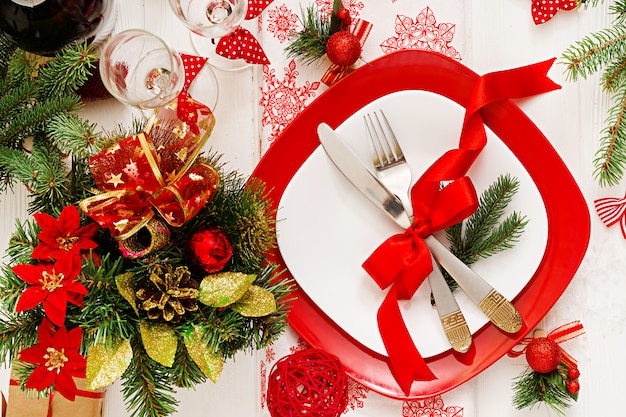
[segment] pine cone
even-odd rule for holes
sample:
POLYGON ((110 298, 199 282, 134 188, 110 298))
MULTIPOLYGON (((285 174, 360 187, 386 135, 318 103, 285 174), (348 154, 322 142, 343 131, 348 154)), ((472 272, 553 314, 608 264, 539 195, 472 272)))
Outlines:
POLYGON ((195 311, 198 309, 197 300, 199 284, 195 280, 191 279, 191 274, 187 267, 183 266, 177 267, 174 271, 170 264, 158 264, 151 267, 149 278, 139 283, 139 290, 136 291, 137 298, 143 302, 138 305, 141 309, 146 311, 149 319, 156 320, 162 317, 165 321, 174 323, 179 322, 182 316, 188 311, 195 311))

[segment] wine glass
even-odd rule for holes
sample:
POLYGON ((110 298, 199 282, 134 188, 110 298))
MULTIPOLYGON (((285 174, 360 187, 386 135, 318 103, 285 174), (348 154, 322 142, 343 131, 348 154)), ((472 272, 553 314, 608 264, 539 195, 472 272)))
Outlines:
POLYGON ((241 24, 245 17, 247 9, 247 0, 168 0, 175 14, 191 32, 191 38, 193 46, 198 54, 209 58, 208 63, 217 68, 227 70, 235 70, 243 68, 249 65, 242 59, 228 59, 217 54, 215 50, 220 37, 224 36, 232 32, 241 24))
POLYGON ((121 32, 109 39, 103 48, 100 58, 100 73, 103 84, 114 97, 127 104, 143 109, 152 109, 164 106, 177 97, 184 87, 184 69, 182 60, 178 53, 172 51, 164 41, 152 33, 138 29, 129 29, 121 32))

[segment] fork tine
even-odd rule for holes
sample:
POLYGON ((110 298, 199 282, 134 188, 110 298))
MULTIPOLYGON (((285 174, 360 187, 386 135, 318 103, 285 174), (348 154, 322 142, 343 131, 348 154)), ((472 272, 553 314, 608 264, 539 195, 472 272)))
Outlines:
POLYGON ((394 161, 399 161, 404 159, 404 155, 393 130, 383 110, 380 110, 380 114, 384 123, 384 127, 376 113, 376 119, 380 128, 381 132, 383 132, 383 137, 389 148, 392 152, 394 156, 394 161))
POLYGON ((375 168, 380 168, 386 165, 387 161, 385 160, 386 156, 384 150, 380 141, 378 137, 378 133, 376 131, 370 114, 363 115, 366 128, 368 135, 368 139, 372 153, 372 160, 375 168))

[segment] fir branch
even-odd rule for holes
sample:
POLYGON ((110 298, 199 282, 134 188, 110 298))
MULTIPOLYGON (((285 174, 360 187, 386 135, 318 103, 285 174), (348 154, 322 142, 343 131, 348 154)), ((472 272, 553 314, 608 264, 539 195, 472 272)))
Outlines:
POLYGON ((124 271, 124 260, 120 256, 114 260, 111 259, 110 253, 106 253, 98 263, 91 256, 84 265, 78 279, 86 286, 89 292, 85 297, 83 307, 70 316, 71 322, 80 323, 83 333, 83 345, 87 347, 97 344, 101 344, 110 347, 117 345, 122 340, 129 340, 132 335, 137 324, 133 318, 137 316, 129 304, 118 292, 115 280, 116 276, 124 271))
POLYGON ((34 173, 34 181, 29 185, 34 196, 29 206, 29 211, 32 213, 42 211, 53 215, 57 215, 63 207, 74 203, 74 198, 71 194, 69 188, 70 179, 68 178, 67 167, 64 162, 64 157, 57 149, 44 140, 39 140, 34 142, 31 156, 32 162, 37 169, 34 173))
POLYGON ((86 120, 81 119, 76 113, 61 113, 51 117, 47 123, 47 131, 53 142, 64 154, 72 154, 77 158, 87 158, 97 153, 101 148, 97 145, 101 140, 101 132, 96 132, 97 125, 86 120))
POLYGON ((53 116, 62 112, 70 112, 80 110, 80 97, 75 95, 53 97, 43 101, 37 102, 30 107, 29 111, 25 111, 15 115, 14 119, 0 132, 0 145, 7 146, 13 146, 20 143, 30 136, 39 136, 45 127, 45 121, 53 116))
POLYGON ((585 79, 602 68, 621 56, 626 52, 626 26, 620 25, 616 25, 591 34, 569 47, 562 55, 564 62, 567 66, 568 80, 576 81, 581 78, 585 79))
MULTIPOLYGON (((0 34, 0 79, 4 79, 8 70, 8 65, 11 56, 14 52, 17 47, 14 43, 10 42, 3 34, 0 34)), ((6 90, 0 90, 1 92, 6 90)))
POLYGON ((206 376, 190 356, 184 344, 185 343, 178 343, 177 350, 175 355, 174 362, 169 372, 171 383, 178 387, 185 388, 193 388, 195 385, 206 382, 207 378, 206 376))
POLYGON ((453 253, 467 264, 471 264, 480 258, 484 258, 509 248, 518 240, 527 222, 524 216, 514 212, 498 225, 512 199, 519 189, 519 181, 507 174, 498 177, 496 181, 485 190, 479 200, 479 205, 475 213, 464 222, 465 229, 459 226, 448 229, 447 234, 453 253))
POLYGON ((38 340, 38 328, 41 323, 43 313, 38 310, 29 310, 18 315, 15 313, 0 315, 0 358, 10 363, 13 360, 17 358, 17 353, 26 348, 37 344, 38 340))
POLYGON ((322 15, 316 6, 310 5, 299 19, 303 27, 301 31, 292 34, 293 39, 285 49, 288 58, 299 58, 306 64, 312 63, 326 54, 326 44, 331 34, 331 19, 322 15))
POLYGON ((92 71, 98 58, 96 54, 92 53, 91 48, 87 43, 83 43, 64 48, 57 56, 41 69, 39 73, 39 93, 42 98, 48 98, 67 95, 74 93, 86 82, 92 71))
POLYGON ((518 409, 535 406, 543 402, 560 415, 565 416, 565 409, 570 406, 569 401, 577 398, 577 394, 569 394, 566 389, 566 383, 560 374, 563 365, 561 365, 555 371, 548 373, 538 373, 529 368, 513 381, 513 405, 518 409))
POLYGON ((603 130, 599 148, 595 155, 594 162, 594 178, 602 185, 616 186, 623 176, 626 165, 626 83, 621 86, 619 92, 613 97, 614 105, 610 108, 606 124, 609 126, 603 130))
MULTIPOLYGON (((526 217, 516 212, 512 212, 505 219, 501 220, 508 206, 519 189, 519 181, 507 174, 498 177, 495 182, 484 191, 479 200, 479 205, 475 213, 465 221, 452 226, 446 229, 446 236, 450 244, 450 250, 462 261, 469 266, 481 258, 486 258, 502 251, 512 248, 521 236, 527 223, 526 217)), ((442 271, 451 289, 455 289, 458 285, 445 270, 442 271)))
POLYGON ((123 397, 132 417, 163 417, 174 413, 178 402, 173 396, 174 390, 169 385, 169 370, 150 358, 145 351, 139 334, 135 334, 130 340, 132 349, 134 353, 131 363, 122 376, 124 381, 122 389, 123 397))

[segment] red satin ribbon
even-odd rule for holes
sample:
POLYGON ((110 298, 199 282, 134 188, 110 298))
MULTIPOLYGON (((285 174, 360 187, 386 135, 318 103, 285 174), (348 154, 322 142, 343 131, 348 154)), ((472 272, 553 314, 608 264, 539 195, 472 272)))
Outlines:
MULTIPOLYGON (((350 73, 353 69, 349 66, 341 66, 336 64, 332 64, 321 78, 321 81, 329 87, 350 73)), ((371 31, 373 26, 370 22, 360 19, 355 19, 349 28, 349 32, 357 37, 360 43, 361 47, 363 47, 368 36, 371 31)))
MULTIPOLYGON (((75 394, 78 396, 82 396, 87 398, 100 399, 105 397, 105 391, 101 391, 97 392, 93 391, 88 391, 77 389, 75 394)), ((54 396, 54 390, 51 390, 48 397, 48 406, 47 417, 52 417, 52 403, 54 396)), ((19 386, 21 385, 20 381, 14 379, 10 379, 10 386, 19 386)))
MULTIPOLYGON (((546 337, 559 344, 579 336, 585 333, 582 323, 579 321, 574 321, 558 327, 548 333, 546 337)), ((519 343, 525 346, 520 350, 513 349, 507 353, 509 357, 517 357, 525 353, 528 345, 535 338, 531 337, 526 337, 519 343)), ((561 362, 570 369, 576 367, 577 363, 576 359, 574 358, 561 347, 560 347, 562 354, 561 362)))
POLYGON ((390 370, 407 396, 414 380, 431 380, 436 378, 415 346, 400 313, 398 300, 411 298, 417 289, 432 270, 431 256, 423 238, 436 231, 444 229, 462 220, 474 212, 477 206, 477 198, 473 185, 466 173, 486 144, 486 134, 481 115, 481 109, 497 101, 527 97, 561 88, 547 77, 547 73, 555 59, 511 70, 489 73, 478 78, 467 103, 465 117, 458 148, 446 152, 430 166, 412 188, 411 195, 415 221, 404 233, 392 236, 380 245, 362 266, 381 288, 391 287, 378 312, 378 325, 389 359, 390 370), (444 187, 440 186, 444 182, 451 182, 444 187))

